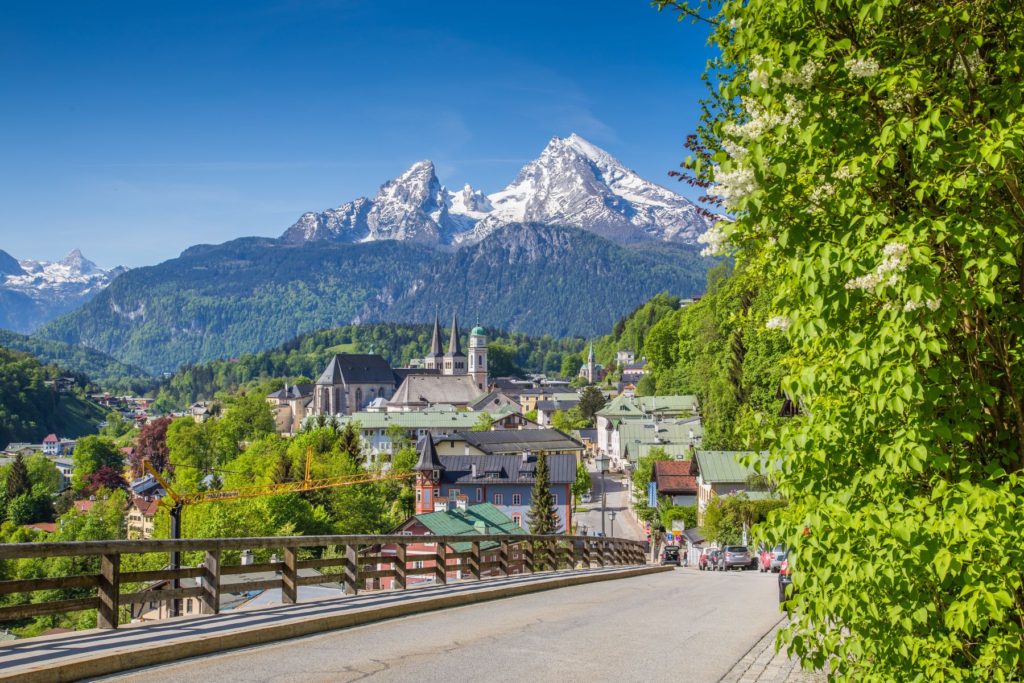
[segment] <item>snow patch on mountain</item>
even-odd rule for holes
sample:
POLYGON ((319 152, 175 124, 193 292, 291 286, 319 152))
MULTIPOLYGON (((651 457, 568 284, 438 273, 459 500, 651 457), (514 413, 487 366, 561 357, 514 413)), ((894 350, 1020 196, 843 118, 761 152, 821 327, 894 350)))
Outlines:
POLYGON ((578 227, 621 243, 664 241, 691 243, 711 225, 692 202, 669 190, 644 179, 603 150, 574 133, 566 138, 553 138, 537 159, 526 164, 509 186, 488 196, 466 184, 461 191, 450 191, 439 182, 432 162, 419 161, 398 177, 384 184, 371 200, 363 197, 321 213, 307 212, 281 236, 287 241, 300 242, 322 240, 353 242, 393 239, 441 245, 460 245, 477 243, 505 224, 525 222, 578 227))

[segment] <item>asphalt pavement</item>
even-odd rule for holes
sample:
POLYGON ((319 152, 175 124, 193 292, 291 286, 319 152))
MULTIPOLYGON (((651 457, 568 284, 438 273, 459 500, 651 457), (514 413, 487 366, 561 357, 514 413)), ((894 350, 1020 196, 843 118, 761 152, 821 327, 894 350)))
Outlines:
MULTIPOLYGON (((609 473, 605 476, 604 483, 606 490, 605 534, 612 537, 612 521, 609 513, 615 512, 614 533, 616 537, 642 541, 647 541, 646 534, 629 509, 629 500, 628 481, 621 475, 609 473)), ((592 500, 590 504, 582 504, 577 510, 576 520, 578 525, 585 525, 588 531, 601 531, 601 475, 595 471, 594 465, 590 465, 592 500)))
POLYGON ((200 680, 248 683, 340 681, 407 681, 424 679, 510 681, 717 681, 730 673, 780 620, 775 575, 755 572, 699 572, 690 568, 672 572, 574 587, 430 613, 131 672, 107 680, 148 683, 200 680))

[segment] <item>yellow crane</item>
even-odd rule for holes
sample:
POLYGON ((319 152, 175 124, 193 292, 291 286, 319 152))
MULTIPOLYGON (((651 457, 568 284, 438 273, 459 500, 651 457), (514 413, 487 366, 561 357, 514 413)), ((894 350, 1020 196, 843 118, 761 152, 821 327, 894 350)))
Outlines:
MULTIPOLYGON (((409 479, 413 477, 414 473, 408 473, 388 475, 365 474, 315 479, 311 477, 312 449, 307 449, 305 467, 305 475, 302 480, 255 486, 187 493, 179 493, 173 490, 169 483, 148 459, 143 460, 144 469, 159 483, 173 502, 169 507, 171 526, 171 538, 178 541, 181 537, 181 514, 184 507, 190 505, 326 489, 383 481, 409 479)), ((180 569, 180 553, 174 550, 171 554, 170 569, 175 570, 180 569)), ((179 601, 174 599, 171 615, 176 617, 180 612, 179 601)), ((175 579, 172 583, 172 588, 178 588, 179 580, 175 579)))

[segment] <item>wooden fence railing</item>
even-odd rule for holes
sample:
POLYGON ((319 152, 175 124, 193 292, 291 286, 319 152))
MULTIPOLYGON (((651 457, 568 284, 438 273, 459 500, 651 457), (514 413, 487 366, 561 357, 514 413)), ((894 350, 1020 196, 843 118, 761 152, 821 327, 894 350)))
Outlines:
POLYGON ((444 585, 453 575, 478 580, 483 577, 571 569, 645 564, 644 545, 635 541, 601 537, 510 535, 438 536, 385 535, 367 536, 325 536, 102 541, 0 544, 0 561, 50 557, 99 558, 99 573, 93 574, 0 581, 0 595, 30 594, 40 591, 61 591, 78 595, 95 592, 92 596, 44 600, 0 607, 0 621, 96 609, 98 628, 118 628, 122 606, 198 598, 201 614, 218 614, 221 608, 222 577, 263 572, 279 573, 279 578, 231 582, 230 593, 281 588, 283 604, 297 603, 299 586, 338 582, 350 596, 384 582, 399 590, 409 587, 411 577, 422 577, 444 585), (204 554, 198 566, 146 571, 121 571, 123 555, 172 552, 204 554), (265 563, 222 565, 223 551, 272 550, 281 558, 265 563), (340 568, 339 573, 300 574, 301 569, 319 569, 340 568), (140 590, 121 592, 126 584, 151 585, 140 590), (181 579, 195 579, 197 586, 181 588, 181 579), (154 582, 170 582, 171 588, 154 588, 154 582), (455 553, 453 544, 470 549, 455 553), (326 547, 335 551, 323 557, 326 547), (482 552, 480 544, 491 545, 482 552))

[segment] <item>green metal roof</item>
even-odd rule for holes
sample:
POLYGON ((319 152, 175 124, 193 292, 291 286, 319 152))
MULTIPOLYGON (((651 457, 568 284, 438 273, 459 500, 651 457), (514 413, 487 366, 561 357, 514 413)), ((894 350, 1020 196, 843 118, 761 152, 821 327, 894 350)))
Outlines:
POLYGON ((689 395, 632 397, 622 394, 601 409, 597 414, 609 418, 618 417, 622 418, 641 417, 646 414, 653 415, 696 415, 698 408, 697 396, 689 395))
MULTIPOLYGON (((690 455, 690 448, 689 444, 679 443, 663 444, 643 443, 635 446, 637 458, 642 458, 650 454, 653 449, 662 449, 668 456, 679 459, 687 459, 690 455)), ((629 454, 633 455, 633 450, 631 447, 629 454)))
MULTIPOLYGON (((472 428, 477 422, 483 412, 479 411, 430 410, 426 411, 392 412, 357 412, 350 416, 339 418, 342 427, 349 422, 357 422, 362 429, 385 429, 394 424, 406 429, 426 429, 449 428, 453 430, 463 430, 472 428)), ((486 413, 495 419, 503 416, 507 413, 486 413)))
POLYGON ((707 483, 723 483, 746 482, 749 476, 756 473, 753 468, 742 463, 741 460, 756 453, 749 451, 717 451, 697 450, 695 455, 701 478, 707 483))
MULTIPOLYGON (((435 535, 443 535, 468 536, 486 534, 504 534, 527 535, 526 531, 496 507, 488 502, 469 506, 464 510, 450 510, 416 515, 417 519, 435 535)), ((471 542, 451 544, 455 552, 463 552, 471 549, 471 542)), ((480 549, 487 549, 498 546, 497 542, 483 542, 480 549)))
POLYGON ((470 334, 474 336, 485 336, 486 332, 483 327, 477 326, 472 329, 470 334))

